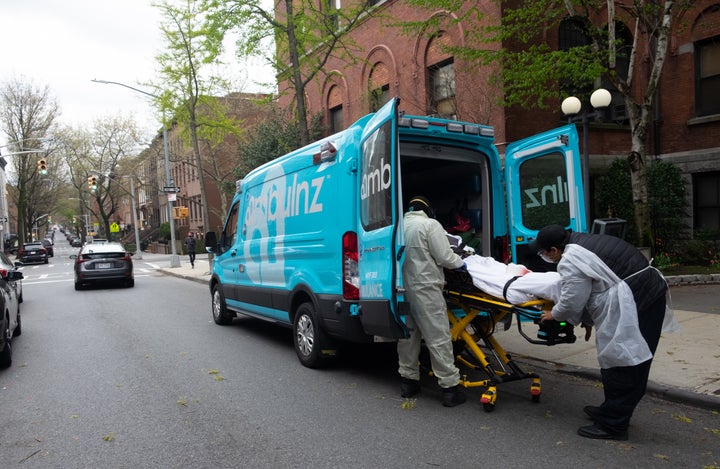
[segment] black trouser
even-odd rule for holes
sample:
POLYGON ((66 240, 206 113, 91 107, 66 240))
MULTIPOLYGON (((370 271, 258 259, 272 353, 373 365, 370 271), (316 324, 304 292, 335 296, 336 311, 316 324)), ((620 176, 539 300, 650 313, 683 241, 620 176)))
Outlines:
MULTIPOLYGON (((637 365, 624 367, 615 367, 601 370, 601 376, 604 389, 605 400, 600 407, 600 414, 596 421, 599 426, 609 431, 619 432, 627 430, 634 410, 646 392, 647 385, 652 359, 637 365)), ((664 295, 647 308, 638 312, 639 329, 651 352, 654 356, 660 338, 666 305, 666 300, 664 295)))
POLYGON ((194 264, 196 254, 193 250, 188 252, 190 262, 192 263, 190 264, 194 264))

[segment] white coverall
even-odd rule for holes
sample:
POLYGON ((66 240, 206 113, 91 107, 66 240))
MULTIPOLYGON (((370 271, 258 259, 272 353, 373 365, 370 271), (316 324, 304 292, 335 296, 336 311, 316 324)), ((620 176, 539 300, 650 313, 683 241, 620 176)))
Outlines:
POLYGON ((418 361, 423 338, 430 353, 432 370, 442 388, 449 388, 458 384, 460 378, 459 369, 455 366, 445 299, 442 293, 444 282, 443 268, 454 269, 462 267, 464 263, 460 257, 452 251, 443 227, 437 220, 430 218, 422 211, 407 212, 404 217, 405 259, 403 266, 403 275, 406 288, 406 298, 410 305, 410 314, 406 322, 411 331, 410 338, 398 340, 399 373, 403 378, 419 380, 419 370, 418 361))
POLYGON ((652 358, 652 354, 640 332, 636 307, 630 287, 611 270, 596 254, 576 244, 568 244, 556 269, 562 278, 561 291, 561 299, 552 309, 552 317, 559 321, 567 321, 574 325, 582 323, 595 324, 597 355, 601 368, 632 366, 642 363, 652 358))

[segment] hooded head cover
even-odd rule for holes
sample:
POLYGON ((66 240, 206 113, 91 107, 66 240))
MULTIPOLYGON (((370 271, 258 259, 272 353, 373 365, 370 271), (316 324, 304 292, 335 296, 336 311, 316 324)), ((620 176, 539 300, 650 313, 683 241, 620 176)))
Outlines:
POLYGON ((434 218, 435 214, 431 206, 429 201, 426 197, 422 196, 416 196, 410 199, 409 204, 408 211, 412 212, 421 210, 425 212, 429 217, 434 218))
POLYGON ((544 227, 540 230, 536 239, 529 244, 530 251, 535 251, 541 249, 547 251, 554 247, 563 250, 567 241, 568 231, 563 227, 559 225, 549 225, 544 227))

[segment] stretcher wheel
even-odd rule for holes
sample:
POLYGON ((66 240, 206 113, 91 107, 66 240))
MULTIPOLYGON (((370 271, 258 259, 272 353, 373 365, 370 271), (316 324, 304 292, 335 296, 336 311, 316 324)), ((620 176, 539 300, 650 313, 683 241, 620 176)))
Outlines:
POLYGON ((483 407, 486 412, 492 412, 495 407, 495 402, 497 397, 496 386, 489 386, 486 390, 481 396, 480 401, 483 407))
POLYGON ((536 377, 532 379, 531 388, 530 386, 531 400, 532 402, 536 403, 540 402, 541 390, 541 383, 540 378, 536 377))

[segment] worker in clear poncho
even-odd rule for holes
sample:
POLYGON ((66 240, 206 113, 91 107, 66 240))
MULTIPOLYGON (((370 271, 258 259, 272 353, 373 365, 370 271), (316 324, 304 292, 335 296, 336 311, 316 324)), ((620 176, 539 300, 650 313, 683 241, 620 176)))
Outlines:
POLYGON ((464 267, 464 262, 451 248, 443 227, 434 217, 434 213, 429 202, 425 197, 417 196, 410 200, 403 222, 405 244, 403 270, 403 277, 406 290, 405 296, 410 305, 410 314, 407 319, 407 325, 410 330, 410 337, 398 340, 397 348, 401 381, 401 396, 408 398, 420 392, 419 371, 418 362, 423 338, 430 355, 432 371, 442 389, 442 404, 447 407, 452 407, 465 402, 467 396, 459 389, 460 373, 454 362, 452 342, 446 304, 443 294, 444 278, 443 268, 456 269, 464 267))
POLYGON ((645 393, 652 359, 658 344, 666 313, 671 314, 666 305, 667 285, 663 277, 634 246, 616 237, 567 232, 560 225, 551 225, 542 229, 530 247, 548 262, 557 263, 557 271, 561 278, 561 297, 551 310, 542 311, 542 320, 566 321, 586 328, 586 341, 590 338, 591 327, 595 326, 597 354, 600 366, 605 400, 600 406, 585 406, 584 411, 595 423, 578 429, 578 434, 587 438, 627 440, 630 421, 633 411, 645 393))

